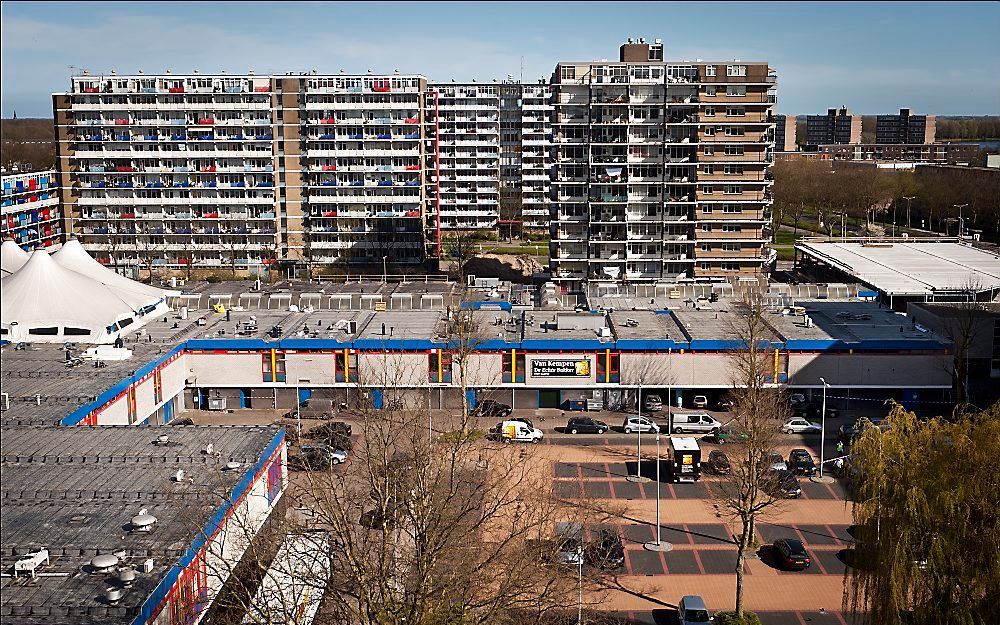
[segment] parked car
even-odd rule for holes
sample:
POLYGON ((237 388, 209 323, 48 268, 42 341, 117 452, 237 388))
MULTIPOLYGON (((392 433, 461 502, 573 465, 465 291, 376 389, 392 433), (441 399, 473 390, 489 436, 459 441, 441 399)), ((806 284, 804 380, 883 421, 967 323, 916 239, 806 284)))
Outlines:
POLYGON ((770 452, 765 461, 769 469, 773 471, 788 470, 788 467, 783 457, 777 452, 770 452))
POLYGON ((703 412, 695 413, 673 413, 671 416, 671 425, 670 430, 675 433, 708 433, 723 429, 723 424, 707 413, 703 412))
POLYGON ((727 455, 723 452, 719 450, 714 450, 709 454, 707 467, 709 472, 718 475, 727 475, 731 473, 732 469, 730 461, 727 455))
POLYGON ((646 432, 659 432, 659 426, 651 420, 645 417, 632 416, 625 419, 622 426, 625 433, 646 432))
POLYGON ((784 498, 798 498, 801 494, 801 489, 798 480, 792 472, 788 470, 776 470, 774 474, 776 493, 784 498))
MULTIPOLYGON (((794 416, 809 419, 822 419, 823 413, 822 402, 809 402, 802 405, 793 407, 794 416)), ((826 411, 826 418, 837 418, 839 415, 839 410, 827 404, 826 411)))
POLYGON ((814 434, 821 433, 822 429, 820 424, 812 422, 800 417, 793 417, 784 424, 781 429, 787 434, 795 433, 804 434, 814 434))
POLYGON ((657 394, 646 394, 644 397, 643 406, 645 411, 650 412, 657 412, 662 410, 663 406, 662 398, 657 394))
POLYGON ((795 539, 778 539, 772 544, 779 557, 779 563, 782 568, 788 570, 804 570, 810 567, 811 560, 802 542, 795 539))
POLYGON ((352 430, 352 426, 344 422, 332 421, 314 427, 308 430, 305 434, 307 438, 318 439, 322 442, 331 446, 335 449, 344 450, 350 450, 353 446, 353 442, 351 438, 352 430))
POLYGON ((792 472, 797 475, 808 476, 812 476, 816 474, 817 470, 816 464, 808 450, 800 448, 796 448, 790 452, 787 464, 792 472))
POLYGON ((586 417, 574 417, 569 419, 566 427, 566 431, 572 434, 585 433, 590 433, 603 434, 610 428, 605 422, 586 417))
POLYGON ((792 409, 794 409, 807 403, 805 395, 800 393, 794 393, 789 396, 789 404, 792 409))
POLYGON ((722 444, 740 442, 748 440, 748 434, 739 430, 732 425, 726 425, 710 433, 707 438, 711 441, 717 444, 722 444))
POLYGON ((519 442, 539 443, 544 436, 543 432, 524 420, 508 420, 499 423, 488 431, 487 436, 488 440, 498 440, 506 443, 519 442))
POLYGON ((608 570, 620 568, 624 565, 625 559, 624 548, 622 540, 618 533, 609 529, 602 529, 595 540, 588 545, 585 550, 585 561, 595 567, 608 570))
POLYGON ((708 398, 704 395, 696 395, 693 399, 692 404, 694 408, 705 409, 708 407, 708 398))
POLYGON ((681 598, 678 604, 677 612, 680 625, 698 625, 713 622, 713 617, 707 608, 703 599, 699 596, 688 595, 681 598))
POLYGON ((485 399, 478 402, 472 412, 473 416, 496 418, 505 418, 511 414, 512 408, 505 404, 489 399, 485 399))
POLYGON ((338 450, 327 444, 323 443, 313 444, 300 445, 299 450, 300 458, 304 466, 309 469, 322 469, 341 464, 347 460, 347 453, 342 450, 338 450))

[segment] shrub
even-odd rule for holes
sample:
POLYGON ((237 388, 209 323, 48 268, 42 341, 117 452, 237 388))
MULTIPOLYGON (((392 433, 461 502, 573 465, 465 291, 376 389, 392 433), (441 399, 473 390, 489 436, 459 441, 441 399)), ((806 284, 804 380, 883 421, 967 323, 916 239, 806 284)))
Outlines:
POLYGON ((223 281, 223 278, 217 274, 210 274, 205 278, 208 283, 219 283, 223 281))
POLYGON ((735 611, 726 611, 724 612, 716 612, 714 620, 714 625, 763 625, 758 617, 754 612, 744 611, 742 618, 738 616, 735 611))

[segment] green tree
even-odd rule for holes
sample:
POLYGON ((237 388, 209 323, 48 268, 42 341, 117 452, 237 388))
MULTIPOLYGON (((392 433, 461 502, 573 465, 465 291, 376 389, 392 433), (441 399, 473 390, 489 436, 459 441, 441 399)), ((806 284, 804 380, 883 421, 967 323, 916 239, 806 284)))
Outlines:
POLYGON ((952 419, 938 418, 923 421, 897 404, 892 407, 886 428, 868 427, 851 447, 851 481, 856 542, 851 567, 845 575, 845 607, 855 613, 867 613, 871 622, 886 625, 986 625, 1000 621, 1000 459, 996 444, 1000 437, 1000 403, 978 414, 961 414, 952 419))

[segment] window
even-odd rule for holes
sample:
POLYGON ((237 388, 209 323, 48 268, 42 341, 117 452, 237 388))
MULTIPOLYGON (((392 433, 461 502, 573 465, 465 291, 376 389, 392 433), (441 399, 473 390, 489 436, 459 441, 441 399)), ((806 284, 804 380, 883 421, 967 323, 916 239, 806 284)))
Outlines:
POLYGON ((711 232, 712 230, 712 225, 710 224, 702 224, 701 227, 701 231, 706 232, 711 232))
POLYGON ((702 193, 705 194, 713 194, 714 192, 714 186, 710 185, 706 185, 702 186, 702 193))
POLYGON ((718 87, 714 85, 709 85, 705 87, 705 96, 713 96, 717 95, 718 87))
POLYGON ((714 155, 715 151, 715 147, 710 145, 704 145, 702 148, 703 155, 708 156, 714 155))
POLYGON ((723 262, 722 265, 722 271, 739 271, 740 267, 739 263, 731 262, 723 262))
POLYGON ((716 114, 715 111, 715 107, 706 107, 704 110, 704 115, 707 116, 713 116, 716 114))
POLYGON ((608 350, 604 350, 596 353, 597 368, 597 382, 610 383, 616 383, 620 382, 620 353, 608 350))
POLYGON ((129 424, 133 424, 137 421, 138 417, 137 404, 136 389, 134 385, 128 387, 126 397, 128 412, 128 418, 129 424))
POLYGON ((711 252, 712 248, 711 244, 707 243, 702 243, 700 247, 701 251, 704 252, 711 252))
POLYGON ((727 65, 727 76, 732 77, 745 77, 747 74, 747 69, 745 65, 727 65))
POLYGON ((725 136, 745 136, 745 131, 744 127, 740 126, 725 126, 725 136))
POLYGON ((705 75, 708 77, 715 77, 717 74, 717 67, 714 65, 705 65, 705 75))
POLYGON ((740 145, 741 146, 725 146, 725 154, 728 156, 740 156, 744 155, 744 146, 740 145))
POLYGON ((742 232, 742 226, 738 225, 722 225, 722 231, 724 232, 737 233, 742 232))
POLYGON ((429 352, 428 365, 428 381, 432 383, 452 383, 452 354, 440 349, 436 349, 429 352))
POLYGON ((740 117, 745 116, 745 107, 727 107, 727 111, 726 115, 730 117, 740 117))
POLYGON ((700 269, 703 270, 707 271, 712 270, 712 264, 708 262, 704 262, 700 263, 700 269))
POLYGON ((713 212, 713 207, 711 206, 706 205, 701 207, 701 213, 706 214, 712 214, 713 212))
POLYGON ((726 96, 739 97, 746 96, 746 86, 742 85, 727 85, 726 96))
POLYGON ((728 194, 738 194, 742 193, 742 186, 738 185, 725 185, 723 193, 728 194))
POLYGON ((741 249, 741 243, 724 243, 722 246, 722 250, 728 252, 739 252, 741 249))
POLYGON ((704 129, 704 134, 707 136, 714 136, 715 134, 715 130, 716 130, 714 126, 706 126, 704 129))
POLYGON ((738 213, 742 213, 741 205, 737 204, 724 204, 723 207, 723 212, 726 213, 733 214, 738 213))
POLYGON ((561 80, 574 80, 576 77, 576 66, 561 66, 560 71, 560 76, 561 80))
POLYGON ((358 358, 357 353, 349 349, 345 349, 335 354, 335 380, 338 382, 359 382, 358 367, 358 358))
POLYGON ((159 404, 163 400, 162 385, 162 373, 161 369, 156 369, 153 373, 154 404, 159 404))
POLYGON ((714 175, 714 165, 710 164, 701 165, 701 173, 708 175, 714 175))
POLYGON ((509 352, 505 351, 502 355, 503 361, 503 383, 521 382, 525 382, 525 354, 516 350, 510 350, 509 352))
POLYGON ((285 352, 273 349, 266 352, 262 353, 262 382, 285 382, 285 352))
POLYGON ((724 166, 724 173, 728 175, 742 175, 744 172, 743 165, 739 164, 735 164, 731 165, 728 164, 724 166))

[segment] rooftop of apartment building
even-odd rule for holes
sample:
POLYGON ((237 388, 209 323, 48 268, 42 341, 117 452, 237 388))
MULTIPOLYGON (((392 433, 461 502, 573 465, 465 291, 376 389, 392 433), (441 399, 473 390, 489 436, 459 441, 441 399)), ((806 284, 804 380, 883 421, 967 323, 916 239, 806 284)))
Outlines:
POLYGON ((52 622, 95 623, 132 623, 145 603, 167 574, 181 560, 201 528, 206 527, 245 475, 268 456, 281 431, 277 428, 238 426, 143 427, 114 426, 83 428, 4 426, 0 440, 0 463, 3 467, 2 568, 7 571, 29 554, 47 550, 47 560, 39 556, 32 575, 2 576, 0 614, 4 623, 33 625, 52 622), (107 593, 112 589, 120 594, 115 598, 107 593))

